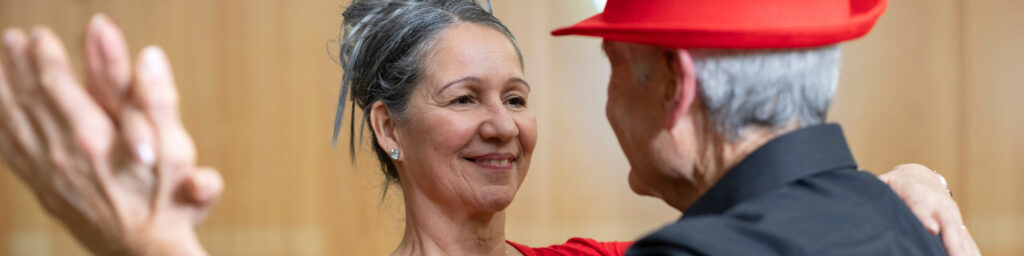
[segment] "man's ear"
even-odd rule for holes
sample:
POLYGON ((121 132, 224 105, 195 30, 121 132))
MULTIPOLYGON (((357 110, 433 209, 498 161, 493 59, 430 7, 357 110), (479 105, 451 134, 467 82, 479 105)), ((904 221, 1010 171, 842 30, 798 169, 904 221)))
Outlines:
POLYGON ((372 103, 369 120, 376 139, 381 148, 388 152, 391 149, 399 148, 398 138, 394 128, 395 124, 394 120, 390 115, 390 113, 386 105, 379 101, 372 103))
POLYGON ((668 102, 668 106, 667 128, 672 129, 680 119, 687 115, 694 102, 696 95, 696 83, 694 65, 690 53, 684 49, 674 49, 669 51, 671 56, 668 63, 675 77, 674 80, 675 84, 674 89, 669 91, 671 97, 668 102))

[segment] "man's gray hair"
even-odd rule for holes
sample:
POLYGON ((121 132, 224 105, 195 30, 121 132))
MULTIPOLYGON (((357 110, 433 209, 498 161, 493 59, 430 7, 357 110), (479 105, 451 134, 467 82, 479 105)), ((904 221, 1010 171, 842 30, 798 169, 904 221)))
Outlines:
POLYGON ((763 50, 693 49, 689 51, 693 59, 698 89, 700 96, 707 108, 707 113, 716 130, 731 140, 741 139, 743 128, 750 126, 764 126, 774 128, 780 128, 796 122, 801 127, 823 123, 826 118, 826 113, 834 96, 838 81, 841 53, 837 44, 814 48, 763 50))

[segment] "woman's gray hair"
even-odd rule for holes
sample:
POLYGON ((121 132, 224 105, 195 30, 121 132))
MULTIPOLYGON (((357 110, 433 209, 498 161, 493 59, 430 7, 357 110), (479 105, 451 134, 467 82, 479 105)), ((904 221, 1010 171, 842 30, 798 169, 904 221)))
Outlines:
MULTIPOLYGON (((355 115, 355 106, 362 110, 360 127, 366 129, 372 105, 379 101, 385 105, 394 120, 401 121, 408 106, 410 96, 423 77, 423 59, 435 43, 437 37, 445 29, 456 23, 467 22, 491 27, 505 34, 512 41, 522 65, 522 56, 511 32, 495 17, 472 0, 355 0, 343 13, 343 38, 340 44, 340 61, 343 68, 343 75, 334 124, 332 142, 337 140, 345 109, 346 98, 350 97, 352 101, 350 135, 350 157, 354 162, 356 124, 355 115)), ((385 151, 378 143, 375 136, 371 136, 375 150, 386 178, 384 193, 389 183, 399 181, 397 169, 385 151)))
POLYGON ((823 123, 826 118, 826 113, 834 96, 838 81, 841 53, 837 44, 814 48, 763 50, 693 49, 689 50, 693 60, 700 96, 707 108, 707 113, 716 130, 724 135, 730 140, 741 138, 743 129, 751 125, 756 125, 780 128, 796 122, 802 127, 823 123))

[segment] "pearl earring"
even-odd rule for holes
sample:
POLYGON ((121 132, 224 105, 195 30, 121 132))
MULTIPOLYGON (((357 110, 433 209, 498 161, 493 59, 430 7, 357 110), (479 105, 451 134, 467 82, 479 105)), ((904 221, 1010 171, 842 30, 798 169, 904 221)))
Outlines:
POLYGON ((400 151, 397 149, 391 149, 389 152, 390 158, 394 160, 398 160, 401 155, 400 151))

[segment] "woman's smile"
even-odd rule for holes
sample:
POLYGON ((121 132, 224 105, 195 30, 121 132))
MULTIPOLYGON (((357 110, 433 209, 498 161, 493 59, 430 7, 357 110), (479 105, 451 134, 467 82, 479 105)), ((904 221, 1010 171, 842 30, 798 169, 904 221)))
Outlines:
POLYGON ((515 154, 509 153, 491 153, 469 157, 464 158, 464 159, 484 168, 504 171, 507 170, 512 170, 512 168, 518 158, 515 154))

